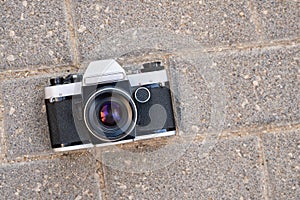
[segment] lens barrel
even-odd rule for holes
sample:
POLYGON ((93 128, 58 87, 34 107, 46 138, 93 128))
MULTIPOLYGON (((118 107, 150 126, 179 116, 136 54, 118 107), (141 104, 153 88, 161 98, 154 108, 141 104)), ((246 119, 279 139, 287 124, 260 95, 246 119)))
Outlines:
POLYGON ((92 134, 99 139, 103 141, 116 141, 121 139, 125 137, 133 131, 135 127, 137 119, 137 110, 134 102, 130 95, 125 91, 121 89, 112 87, 106 87, 108 88, 103 88, 95 92, 87 101, 84 110, 84 120, 87 127, 92 134))

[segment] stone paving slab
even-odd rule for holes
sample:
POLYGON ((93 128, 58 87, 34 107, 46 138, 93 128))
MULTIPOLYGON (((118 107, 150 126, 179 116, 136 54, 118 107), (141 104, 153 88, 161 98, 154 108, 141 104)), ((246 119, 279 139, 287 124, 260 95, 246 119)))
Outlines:
POLYGON ((70 54, 69 35, 66 22, 64 1, 57 0, 51 1, 14 1, 1 1, 0 6, 1 19, 0 32, 0 71, 8 69, 18 69, 34 65, 62 65, 71 63, 72 60, 70 54))
POLYGON ((2 97, 4 108, 4 128, 6 140, 7 152, 8 157, 12 157, 30 154, 36 154, 49 152, 51 147, 46 116, 46 110, 44 104, 44 88, 48 83, 49 77, 30 77, 32 78, 19 79, 3 82, 0 88, 1 88, 2 97))
POLYGON ((264 157, 265 155, 268 176, 269 199, 283 199, 296 200, 300 198, 300 182, 299 184, 300 176, 300 131, 295 131, 293 132, 283 132, 279 134, 267 134, 263 135, 263 141, 264 157))
POLYGON ((156 171, 139 174, 120 171, 104 166, 104 171, 106 190, 106 195, 108 199, 239 199, 263 199, 262 194, 262 175, 258 164, 257 139, 253 137, 246 137, 248 138, 220 141, 206 158, 201 158, 200 145, 193 143, 184 156, 170 165, 156 171))
POLYGON ((149 48, 156 48, 160 45, 167 49, 173 45, 169 40, 171 34, 174 34, 193 37, 201 43, 208 45, 226 45, 236 43, 248 42, 257 40, 257 36, 254 24, 250 14, 248 2, 233 0, 235 1, 225 2, 221 0, 213 1, 186 1, 182 0, 178 1, 117 1, 119 2, 105 0, 100 2, 96 0, 90 1, 82 1, 72 0, 74 9, 73 14, 75 21, 75 28, 77 32, 79 48, 82 60, 103 58, 98 55, 91 56, 96 46, 104 51, 112 48, 116 49, 126 47, 119 44, 123 43, 133 37, 139 37, 141 33, 135 31, 127 37, 119 42, 113 43, 113 41, 125 34, 128 29, 132 29, 136 30, 145 29, 146 34, 141 39, 135 40, 133 45, 131 41, 127 44, 134 46, 131 50, 139 49, 142 46, 149 44, 149 48), (166 30, 170 33, 161 38, 156 44, 152 44, 147 40, 151 40, 152 33, 166 30), (109 39, 113 45, 107 45, 100 43, 109 39))
POLYGON ((96 165, 89 155, 83 155, 76 154, 72 155, 68 155, 53 159, 11 164, 6 164, 0 165, 0 196, 4 199, 70 199, 74 200, 87 199, 101 199, 99 188, 99 181, 96 175, 96 165))
MULTIPOLYGON (((176 56, 171 58, 171 66, 173 73, 180 78, 175 84, 179 86, 179 96, 183 88, 190 88, 189 91, 196 93, 198 97, 198 103, 201 99, 201 95, 207 95, 206 93, 202 94, 198 88, 204 87, 196 81, 201 77, 205 80, 209 80, 205 84, 209 87, 210 81, 215 84, 214 89, 223 85, 225 97, 220 96, 219 101, 226 101, 226 106, 220 108, 219 112, 224 111, 224 128, 232 128, 234 129, 242 127, 260 126, 264 124, 273 124, 279 125, 299 123, 300 119, 300 93, 299 89, 300 82, 299 59, 299 46, 287 48, 275 48, 237 52, 219 53, 207 55, 208 65, 202 61, 205 55, 199 53, 193 54, 185 54, 181 56, 176 56), (208 69, 213 69, 218 72, 217 75, 211 76, 208 69)), ((196 116, 200 113, 194 112, 190 118, 197 120, 199 125, 203 123, 196 116)), ((216 93, 212 89, 208 88, 208 94, 216 93)))
POLYGON ((297 38, 300 34, 300 26, 299 22, 300 14, 299 12, 300 2, 296 0, 282 1, 266 1, 254 0, 255 9, 257 10, 259 23, 261 24, 262 30, 261 30, 265 40, 282 39, 297 38))

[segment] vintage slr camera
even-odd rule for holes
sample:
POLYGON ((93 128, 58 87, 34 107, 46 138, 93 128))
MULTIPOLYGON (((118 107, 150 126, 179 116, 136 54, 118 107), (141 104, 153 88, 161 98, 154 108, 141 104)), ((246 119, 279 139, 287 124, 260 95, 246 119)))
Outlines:
POLYGON ((176 131, 173 109, 171 93, 166 69, 162 66, 160 62, 145 63, 139 73, 126 76, 125 71, 115 60, 102 60, 91 62, 83 75, 77 74, 72 74, 65 77, 52 78, 50 81, 50 86, 45 88, 45 100, 52 147, 55 151, 64 151, 123 143, 143 139, 174 135, 176 131))

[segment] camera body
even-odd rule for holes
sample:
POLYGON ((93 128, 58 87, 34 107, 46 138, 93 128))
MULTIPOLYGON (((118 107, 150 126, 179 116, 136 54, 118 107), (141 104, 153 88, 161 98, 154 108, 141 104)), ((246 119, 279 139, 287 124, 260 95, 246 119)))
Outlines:
POLYGON ((54 78, 50 80, 50 86, 45 88, 45 101, 52 148, 56 151, 64 151, 117 144, 139 140, 166 136, 175 135, 176 129, 171 93, 166 69, 157 62, 144 64, 142 69, 136 74, 126 75, 125 71, 116 61, 111 59, 91 62, 83 75, 79 74, 71 74, 64 78, 60 77, 54 78))

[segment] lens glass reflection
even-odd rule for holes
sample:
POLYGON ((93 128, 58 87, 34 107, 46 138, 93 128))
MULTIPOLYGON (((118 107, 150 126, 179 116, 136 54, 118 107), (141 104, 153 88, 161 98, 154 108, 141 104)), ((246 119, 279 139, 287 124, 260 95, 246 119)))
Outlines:
POLYGON ((100 120, 103 125, 108 126, 110 127, 115 126, 121 121, 122 117, 122 110, 119 104, 115 102, 106 102, 102 104, 100 108, 100 120))

